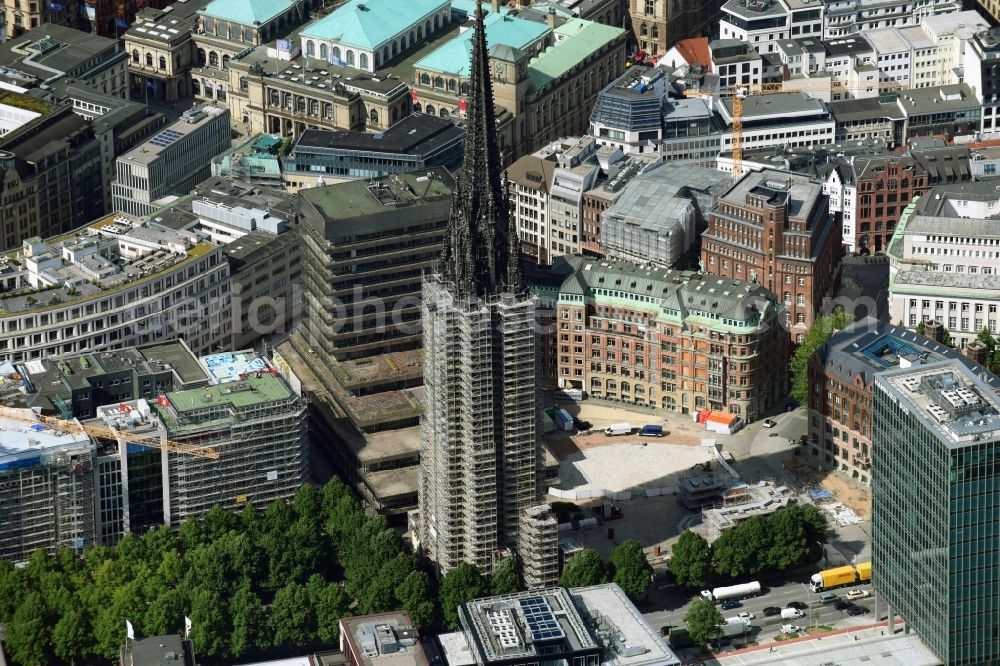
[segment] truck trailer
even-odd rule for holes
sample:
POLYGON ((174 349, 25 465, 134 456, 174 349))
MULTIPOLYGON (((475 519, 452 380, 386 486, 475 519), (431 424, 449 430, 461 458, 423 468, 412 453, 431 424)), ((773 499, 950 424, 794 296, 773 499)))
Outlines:
POLYGON ((747 634, 750 630, 750 622, 748 619, 736 617, 726 618, 724 623, 720 627, 724 637, 732 637, 747 634))
POLYGON ((871 578, 871 562, 865 562, 855 565, 848 565, 820 571, 810 578, 810 587, 813 592, 819 592, 837 587, 870 582, 871 578))
POLYGON ((731 586, 714 588, 713 590, 705 590, 701 591, 701 596, 707 599, 717 602, 733 598, 742 598, 751 596, 755 596, 760 593, 761 587, 759 581, 755 581, 747 583, 731 586))

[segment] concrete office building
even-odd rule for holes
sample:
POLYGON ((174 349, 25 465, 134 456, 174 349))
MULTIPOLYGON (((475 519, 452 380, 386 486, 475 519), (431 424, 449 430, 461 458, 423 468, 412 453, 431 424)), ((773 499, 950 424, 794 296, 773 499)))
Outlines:
POLYGON ((19 361, 91 351, 120 349, 183 336, 197 354, 231 346, 229 268, 221 249, 194 236, 119 215, 105 217, 76 234, 48 239, 28 238, 19 252, 0 257, 0 281, 5 291, 0 303, 0 360, 19 361))
POLYGON ((33 418, 29 410, 13 410, 0 418, 0 551, 0 557, 7 561, 24 562, 38 548, 53 554, 58 548, 70 548, 78 551, 95 544, 94 517, 93 446, 88 435, 58 430, 39 425, 29 425, 33 418))
POLYGON ((291 498, 308 476, 306 405, 267 360, 246 351, 203 356, 198 362, 210 380, 206 387, 164 392, 154 400, 142 399, 98 407, 96 422, 110 428, 214 449, 220 456, 216 459, 118 444, 103 445, 97 460, 102 478, 98 492, 104 505, 121 508, 98 512, 98 529, 106 543, 114 543, 124 532, 139 531, 161 524, 178 527, 185 519, 202 516, 215 505, 238 510, 249 503, 262 510, 272 501, 291 498))
POLYGON ((1000 574, 1000 542, 991 536, 1000 528, 1000 494, 996 492, 1000 459, 1000 403, 994 388, 957 360, 886 371, 875 376, 873 395, 872 536, 873 586, 890 607, 889 618, 898 614, 943 663, 959 666, 995 663, 1000 657, 1000 640, 991 629, 1000 622, 1000 610, 994 601, 1000 574))
MULTIPOLYGON (((982 367, 952 348, 903 328, 866 318, 835 333, 812 357, 809 368, 808 435, 808 454, 826 469, 834 469, 866 486, 872 482, 872 449, 877 436, 872 427, 872 387, 877 373, 898 368, 916 368, 925 364, 954 359, 974 372, 983 373, 982 367)), ((1000 390, 1000 378, 987 372, 983 379, 995 390, 1000 390)))
POLYGON ((522 528, 529 508, 540 504, 544 469, 540 431, 535 330, 535 299, 527 294, 522 278, 516 228, 503 192, 482 7, 477 4, 471 59, 469 117, 464 165, 453 199, 442 255, 436 271, 424 280, 421 309, 423 327, 425 404, 421 424, 421 458, 416 540, 443 574, 464 561, 478 566, 482 571, 491 572, 504 552, 516 552, 524 563, 524 572, 543 572, 546 579, 524 579, 529 588, 552 584, 552 570, 535 564, 536 560, 549 557, 552 550, 544 545, 557 542, 556 520, 549 516, 546 535, 522 528))
POLYGON ((702 265, 707 272, 742 280, 757 282, 780 297, 787 309, 785 315, 793 342, 800 342, 815 318, 821 314, 825 298, 831 295, 843 250, 839 225, 829 211, 829 204, 820 182, 803 175, 767 169, 747 174, 720 198, 708 218, 708 228, 702 236, 702 265))
POLYGON ((231 133, 228 110, 206 105, 184 112, 180 119, 147 141, 117 158, 116 181, 112 184, 114 210, 137 216, 147 216, 165 205, 161 200, 170 193, 186 193, 194 185, 210 175, 210 164, 213 157, 229 148, 231 133))
POLYGON ((997 311, 1000 306, 1000 221, 995 217, 1000 209, 994 184, 988 181, 935 186, 916 202, 906 207, 886 252, 890 262, 889 293, 890 321, 902 321, 910 329, 923 322, 936 321, 949 330, 953 343, 959 348, 966 348, 984 327, 994 334, 1000 329, 1000 316, 997 311))
POLYGON ((191 36, 198 30, 198 22, 192 18, 181 18, 173 13, 151 12, 145 16, 137 17, 137 21, 124 32, 124 44, 128 62, 129 81, 128 89, 134 99, 148 99, 172 102, 192 94, 190 70, 195 62, 195 50, 191 36))
MULTIPOLYGON (((344 617, 339 620, 340 634, 340 652, 347 666, 430 666, 430 662, 424 649, 424 645, 407 612, 402 610, 354 617, 344 617)), ((310 665, 314 662, 310 659, 310 665)))
POLYGON ((654 629, 646 621, 616 583, 579 588, 558 588, 536 589, 513 594, 476 599, 461 605, 458 610, 461 632, 441 636, 448 664, 459 664, 449 647, 463 647, 470 651, 474 663, 486 666, 526 666, 539 661, 541 655, 548 655, 575 666, 675 666, 681 662, 654 629))

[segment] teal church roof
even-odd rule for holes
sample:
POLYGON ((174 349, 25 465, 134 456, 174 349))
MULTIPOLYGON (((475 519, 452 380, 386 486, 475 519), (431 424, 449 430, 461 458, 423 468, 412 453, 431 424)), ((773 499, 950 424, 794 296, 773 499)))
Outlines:
POLYGON ((360 49, 374 50, 389 40, 408 31, 427 15, 448 6, 448 0, 350 0, 345 4, 300 32, 302 37, 333 41, 360 49))
MULTIPOLYGON (((511 16, 491 13, 484 18, 488 46, 505 45, 520 50, 530 50, 530 46, 547 34, 550 30, 547 24, 511 16)), ((469 74, 473 32, 470 28, 422 58, 414 64, 415 68, 447 73, 467 78, 469 74)))
POLYGON ((575 18, 554 29, 556 42, 530 61, 528 68, 530 81, 533 89, 539 90, 551 81, 557 79, 605 45, 619 38, 625 30, 591 21, 575 18))
POLYGON ((256 23, 264 24, 295 6, 294 0, 213 0, 203 9, 203 14, 211 17, 244 25, 252 26, 256 23))
MULTIPOLYGON (((462 16, 467 19, 473 18, 475 13, 475 7, 477 0, 451 0, 451 8, 453 14, 462 16)), ((491 4, 484 2, 483 7, 484 14, 489 14, 492 10, 491 4)), ((500 7, 500 14, 508 14, 511 10, 505 5, 500 7)))

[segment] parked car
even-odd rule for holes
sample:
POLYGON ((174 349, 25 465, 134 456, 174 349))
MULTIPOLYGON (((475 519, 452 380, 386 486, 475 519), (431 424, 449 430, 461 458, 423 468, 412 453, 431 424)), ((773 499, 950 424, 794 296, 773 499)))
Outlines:
POLYGON ((755 620, 755 615, 751 612, 745 611, 737 614, 736 617, 741 619, 750 620, 755 620))
POLYGON ((763 422, 763 427, 768 429, 773 428, 777 426, 777 422, 771 419, 765 419, 763 422))
POLYGON ((852 605, 847 611, 850 616, 857 616, 870 613, 870 609, 860 606, 852 605))
POLYGON ((799 610, 804 610, 808 609, 808 604, 798 601, 794 601, 787 604, 786 608, 798 609, 799 610))
POLYGON ((849 591, 846 596, 848 600, 852 600, 871 597, 871 595, 869 591, 861 589, 854 589, 849 591))
POLYGON ((840 610, 844 610, 849 608, 854 605, 845 600, 838 600, 834 605, 835 609, 840 610))
POLYGON ((730 599, 723 602, 720 607, 724 610, 731 610, 737 608, 742 607, 742 603, 739 601, 734 599, 730 599))
POLYGON ((782 608, 771 606, 763 608, 763 613, 764 617, 771 617, 775 616, 780 615, 781 609, 782 608))

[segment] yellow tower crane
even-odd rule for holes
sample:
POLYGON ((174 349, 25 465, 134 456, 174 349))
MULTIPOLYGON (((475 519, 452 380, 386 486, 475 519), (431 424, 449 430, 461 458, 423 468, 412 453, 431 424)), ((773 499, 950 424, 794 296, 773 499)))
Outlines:
MULTIPOLYGON (((743 149, 743 102, 750 95, 786 94, 804 93, 809 94, 863 93, 867 95, 878 94, 886 90, 902 88, 900 84, 882 81, 873 82, 875 87, 851 86, 835 81, 811 81, 807 79, 777 83, 742 84, 725 89, 719 94, 730 97, 732 105, 732 144, 733 176, 735 181, 741 177, 743 169, 742 161, 743 149)), ((713 96, 713 94, 701 91, 684 91, 685 96, 713 96)))
POLYGON ((81 423, 37 414, 31 410, 0 406, 0 417, 32 424, 40 424, 59 430, 83 433, 87 435, 103 439, 120 441, 163 450, 170 452, 201 457, 215 460, 219 459, 219 453, 210 447, 195 445, 161 438, 155 433, 146 434, 125 432, 101 426, 85 425, 81 423))

